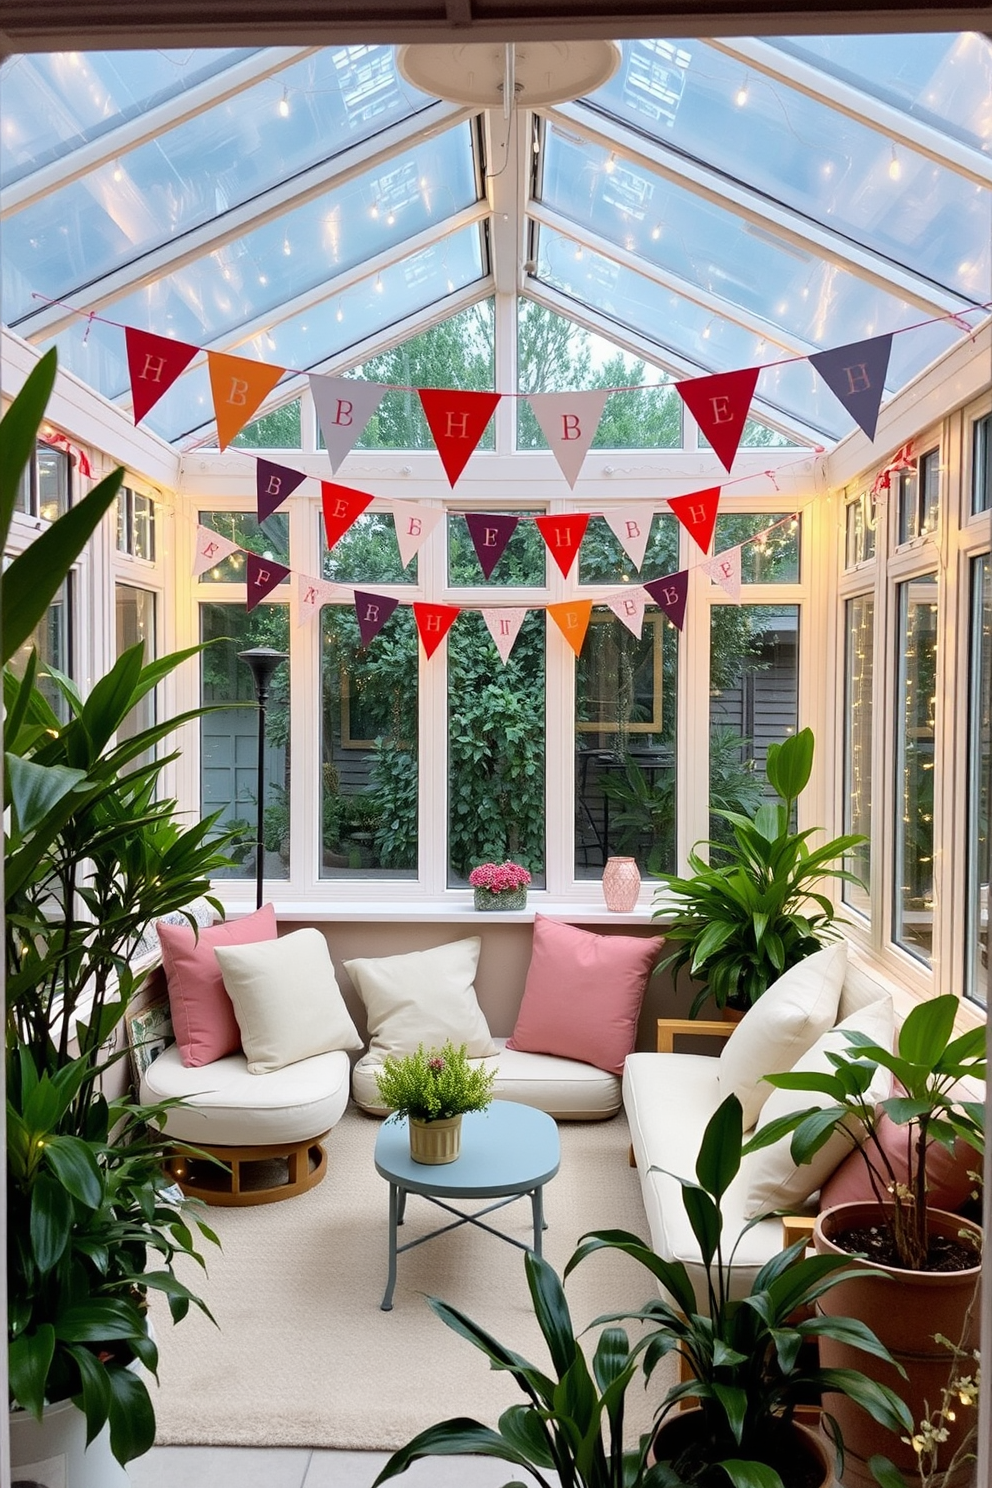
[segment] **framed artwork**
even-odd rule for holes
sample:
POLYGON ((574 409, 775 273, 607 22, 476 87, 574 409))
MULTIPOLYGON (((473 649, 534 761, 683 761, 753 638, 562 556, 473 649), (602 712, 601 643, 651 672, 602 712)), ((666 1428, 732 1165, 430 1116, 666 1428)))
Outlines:
POLYGON ((134 1083, 137 1091, 142 1076, 151 1064, 174 1040, 174 1035, 169 1005, 166 1000, 159 1000, 127 1012, 125 1019, 134 1083))

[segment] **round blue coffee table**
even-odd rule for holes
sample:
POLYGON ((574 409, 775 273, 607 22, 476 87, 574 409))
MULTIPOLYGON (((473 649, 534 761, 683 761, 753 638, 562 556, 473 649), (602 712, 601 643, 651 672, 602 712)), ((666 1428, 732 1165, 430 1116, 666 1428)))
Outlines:
POLYGON ((374 1156, 376 1171, 389 1182, 389 1251, 387 1284, 380 1308, 391 1311, 398 1254, 465 1224, 472 1224, 521 1249, 531 1249, 540 1256, 543 1227, 543 1187, 558 1171, 560 1160, 559 1133, 554 1119, 540 1110, 515 1102, 493 1101, 486 1111, 469 1113, 463 1116, 460 1155, 452 1164, 426 1165, 411 1160, 407 1120, 386 1120, 377 1134, 374 1156), (420 1195, 457 1218, 452 1222, 403 1245, 397 1245, 397 1228, 403 1223, 407 1194, 420 1195), (481 1221, 483 1216, 528 1195, 532 1198, 533 1242, 531 1247, 481 1221), (493 1198, 495 1202, 471 1214, 452 1206, 450 1199, 493 1198))

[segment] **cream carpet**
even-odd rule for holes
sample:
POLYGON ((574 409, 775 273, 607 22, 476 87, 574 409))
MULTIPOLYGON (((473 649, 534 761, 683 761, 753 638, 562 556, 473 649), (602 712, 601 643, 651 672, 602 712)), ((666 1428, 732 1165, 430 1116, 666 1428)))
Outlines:
MULTIPOLYGON (((183 1276, 208 1304, 219 1326, 215 1328, 196 1308, 176 1327, 158 1297, 152 1309, 160 1348, 160 1387, 153 1386, 160 1444, 292 1446, 378 1450, 396 1448, 426 1426, 449 1416, 468 1415, 495 1426, 501 1410, 523 1398, 510 1378, 489 1369, 485 1356, 435 1318, 424 1298, 432 1294, 460 1307, 503 1342, 547 1370, 548 1357, 531 1309, 521 1251, 468 1224, 400 1256, 393 1311, 379 1309, 386 1276, 388 1187, 372 1166, 377 1122, 351 1109, 327 1140, 329 1170, 321 1186, 293 1200, 250 1208, 210 1210, 206 1218, 221 1238, 223 1249, 206 1246, 207 1278, 191 1266, 183 1276)), ((622 1114, 608 1122, 561 1124, 561 1171, 545 1188, 545 1256, 560 1273, 579 1236, 590 1228, 625 1228, 647 1237, 638 1177, 627 1165, 628 1131, 622 1114)), ((649 1275, 624 1255, 591 1256, 568 1280, 566 1291, 574 1324, 582 1329, 601 1313, 641 1305, 653 1291, 649 1275)), ((636 1379, 627 1393, 631 1446, 649 1425, 652 1410, 669 1379, 657 1374, 648 1394, 636 1379)), ((409 1197, 404 1228, 408 1240, 445 1222, 447 1216, 423 1199, 409 1197)), ((489 1222, 524 1241, 529 1235, 530 1201, 524 1199, 491 1216, 489 1222)))

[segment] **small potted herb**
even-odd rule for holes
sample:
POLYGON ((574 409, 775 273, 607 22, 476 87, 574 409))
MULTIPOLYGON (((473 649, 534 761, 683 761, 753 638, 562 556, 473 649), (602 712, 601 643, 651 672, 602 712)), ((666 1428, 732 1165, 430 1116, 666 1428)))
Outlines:
POLYGON ((389 1054, 375 1077, 380 1097, 392 1112, 391 1119, 408 1119, 412 1157, 417 1162, 436 1164, 456 1161, 460 1150, 461 1117, 464 1113, 485 1110, 491 1102, 496 1071, 477 1061, 468 1060, 464 1043, 457 1050, 449 1040, 440 1048, 425 1049, 421 1043, 415 1052, 401 1056, 389 1054))
POLYGON ((485 863, 472 869, 468 880, 474 891, 474 903, 477 911, 518 910, 526 908, 527 888, 531 881, 531 873, 522 866, 508 860, 501 864, 485 863))

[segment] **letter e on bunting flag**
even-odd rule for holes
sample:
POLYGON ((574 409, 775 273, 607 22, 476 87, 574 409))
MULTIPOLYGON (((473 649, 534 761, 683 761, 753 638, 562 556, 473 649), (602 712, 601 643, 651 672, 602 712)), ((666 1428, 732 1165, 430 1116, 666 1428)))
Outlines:
POLYGON ((638 639, 642 636, 643 619, 646 602, 644 590, 641 585, 606 596, 605 602, 613 612, 638 639))
POLYGON ((495 644, 502 663, 506 664, 527 613, 526 607, 493 607, 481 609, 482 616, 495 644))
POLYGON ((398 607, 399 600, 395 598, 356 590, 354 596, 355 611, 363 647, 367 646, 371 640, 375 637, 398 607))
POLYGON ((364 430, 386 391, 386 386, 357 379, 328 377, 314 374, 310 376, 309 381, 318 421, 333 472, 335 472, 364 430))
POLYGON ((442 509, 423 506, 413 503, 393 502, 394 526, 402 567, 406 568, 444 515, 442 509))
POLYGON ((875 436, 878 413, 890 356, 892 340, 891 333, 811 355, 807 358, 833 393, 871 441, 875 436))
POLYGON ((238 544, 202 525, 198 525, 196 531, 196 547, 193 568, 193 577, 198 578, 209 569, 218 565, 233 553, 240 551, 238 544))
POLYGON ((697 543, 705 555, 708 551, 715 526, 721 488, 713 487, 699 492, 667 499, 667 503, 678 519, 697 543))
POLYGON ((555 516, 536 516, 535 522, 541 532, 546 544, 562 574, 566 578, 578 554, 589 519, 589 513, 574 513, 555 516))
POLYGON ((547 613, 555 622, 577 657, 580 655, 591 615, 592 600, 553 603, 547 606, 547 613))
POLYGON ((529 395, 528 400, 543 433, 570 487, 574 488, 586 453, 596 433, 606 402, 611 390, 607 388, 581 392, 536 394, 529 395))
POLYGON ((330 551, 343 535, 366 509, 373 499, 373 495, 331 482, 321 482, 321 489, 326 545, 330 551))
POLYGON ((520 519, 511 515, 491 515, 473 512, 463 514, 485 579, 489 580, 520 519))
POLYGON ((274 512, 278 507, 306 478, 305 474, 260 458, 256 462, 256 505, 258 522, 262 522, 274 512))
POLYGON ((425 415, 450 484, 453 488, 478 443, 500 399, 499 393, 433 389, 418 389, 425 415))
POLYGON ((607 523, 638 572, 642 566, 650 533, 653 513, 639 508, 605 511, 604 516, 607 523))
POLYGON ((181 374, 200 349, 196 346, 125 326, 126 353, 131 387, 134 420, 136 425, 142 419, 181 374))
POLYGON ((223 450, 251 418, 263 400, 279 381, 287 369, 220 353, 208 352, 207 359, 217 427, 219 448, 223 450))
POLYGON ((266 595, 289 575, 291 569, 281 564, 248 552, 246 562, 247 608, 249 613, 266 595))
POLYGON ((703 562, 700 566, 710 579, 722 587, 735 603, 740 603, 742 578, 741 567, 741 547, 737 546, 703 562))
POLYGON ((730 471, 736 455, 760 369, 752 368, 678 382, 675 386, 726 470, 730 471))
POLYGON ((684 622, 688 588, 688 570, 682 570, 675 574, 647 583, 642 586, 659 607, 668 617, 678 630, 682 630, 684 622))
POLYGON ((419 602, 414 602, 413 606, 416 624, 427 658, 430 659, 460 613, 458 606, 419 602))

